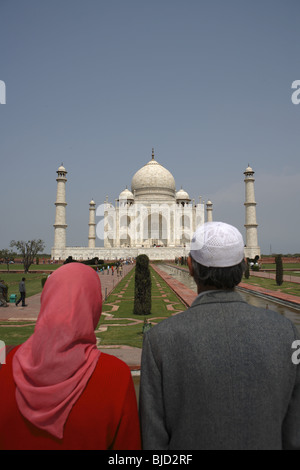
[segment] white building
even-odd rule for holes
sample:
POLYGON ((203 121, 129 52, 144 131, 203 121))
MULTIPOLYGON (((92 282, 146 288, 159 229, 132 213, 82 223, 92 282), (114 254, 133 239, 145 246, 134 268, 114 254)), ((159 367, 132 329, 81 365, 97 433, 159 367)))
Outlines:
MULTIPOLYGON (((66 247, 66 192, 67 172, 63 165, 58 168, 56 209, 54 246, 51 252, 52 259, 63 260, 70 256, 78 260, 91 259, 95 257, 105 260, 123 259, 129 257, 135 257, 141 254, 147 254, 150 260, 172 260, 179 257, 188 255, 189 247, 193 234, 198 226, 206 221, 212 221, 213 205, 211 201, 207 202, 205 212, 205 204, 199 196, 199 202, 191 201, 188 193, 181 188, 177 192, 173 175, 155 160, 152 148, 152 157, 150 161, 134 174, 131 183, 131 190, 125 188, 113 204, 106 198, 105 202, 96 208, 95 200, 90 201, 89 212, 88 247, 66 247), (103 240, 103 247, 96 247, 96 237, 103 240), (96 216, 102 217, 96 225, 96 216)), ((246 227, 247 233, 257 231, 252 214, 251 220, 246 227)), ((249 206, 253 207, 252 195, 245 204, 250 215, 249 206)), ((257 244, 257 237, 252 236, 250 242, 257 244)))
MULTIPOLYGON (((156 257, 158 248, 172 248, 181 248, 177 251, 180 257, 183 253, 182 248, 189 244, 196 227, 204 222, 204 204, 200 202, 198 204, 192 203, 188 193, 181 189, 176 192, 175 180, 170 172, 154 159, 154 153, 152 150, 152 159, 144 166, 134 174, 131 183, 131 192, 126 188, 119 196, 114 206, 106 201, 104 211, 104 248, 153 248, 151 255, 156 257)), ((168 254, 168 260, 173 257, 168 254)))

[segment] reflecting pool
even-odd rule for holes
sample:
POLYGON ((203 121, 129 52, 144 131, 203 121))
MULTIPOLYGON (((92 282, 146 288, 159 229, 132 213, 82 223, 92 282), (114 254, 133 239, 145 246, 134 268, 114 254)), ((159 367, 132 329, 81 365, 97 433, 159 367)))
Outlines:
MULTIPOLYGON (((295 324, 300 332, 300 305, 299 308, 284 304, 284 303, 271 300, 269 298, 265 298, 258 295, 243 291, 239 289, 239 292, 244 299, 250 304, 254 306, 265 308, 275 311, 285 316, 291 320, 295 324)), ((180 282, 196 292, 197 292, 196 286, 194 281, 187 271, 176 267, 172 267, 164 264, 159 264, 158 268, 166 272, 180 282)))

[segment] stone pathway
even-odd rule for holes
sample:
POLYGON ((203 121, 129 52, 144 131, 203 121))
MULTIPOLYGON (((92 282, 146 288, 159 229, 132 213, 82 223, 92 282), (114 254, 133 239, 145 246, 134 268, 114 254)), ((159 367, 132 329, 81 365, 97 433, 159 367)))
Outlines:
POLYGON ((188 307, 191 305, 197 296, 196 292, 191 289, 190 289, 180 282, 175 279, 170 275, 163 271, 153 264, 152 267, 157 273, 167 284, 174 292, 183 303, 188 307))
MULTIPOLYGON (((254 272, 256 271, 251 271, 251 276, 257 277, 270 279, 275 280, 276 278, 276 274, 273 270, 273 272, 267 271, 262 271, 254 272)), ((290 282, 298 284, 300 284, 300 276, 295 276, 288 274, 283 274, 283 281, 286 282, 290 282)))

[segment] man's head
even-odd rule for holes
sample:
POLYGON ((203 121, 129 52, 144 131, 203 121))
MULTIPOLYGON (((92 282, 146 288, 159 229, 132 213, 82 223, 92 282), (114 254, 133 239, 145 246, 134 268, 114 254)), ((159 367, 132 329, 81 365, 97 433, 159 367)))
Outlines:
POLYGON ((23 276, 22 281, 25 281, 25 278, 23 276))
POLYGON ((191 245, 190 256, 188 261, 190 273, 194 278, 196 283, 201 290, 214 289, 232 289, 240 283, 245 269, 244 252, 244 242, 241 233, 233 226, 220 222, 208 222, 198 227, 193 237, 191 245))

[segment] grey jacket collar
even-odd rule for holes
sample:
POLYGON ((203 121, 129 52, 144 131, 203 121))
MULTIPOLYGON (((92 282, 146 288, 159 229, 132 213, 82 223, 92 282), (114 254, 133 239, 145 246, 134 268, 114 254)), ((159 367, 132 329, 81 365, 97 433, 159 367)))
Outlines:
POLYGON ((194 307, 201 304, 218 303, 223 303, 240 302, 247 303, 236 290, 211 290, 210 291, 206 291, 199 294, 194 301, 190 307, 194 307))

